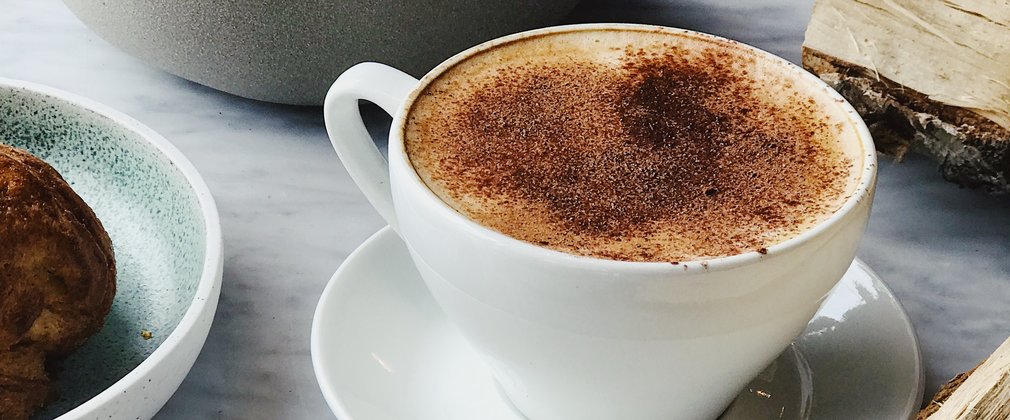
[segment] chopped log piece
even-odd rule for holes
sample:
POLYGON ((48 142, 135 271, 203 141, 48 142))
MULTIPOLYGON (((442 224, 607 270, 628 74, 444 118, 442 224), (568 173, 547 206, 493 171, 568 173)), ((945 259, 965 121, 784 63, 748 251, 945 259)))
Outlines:
POLYGON ((803 65, 841 93, 863 117, 872 131, 878 150, 900 158, 909 150, 925 153, 938 161, 944 177, 963 186, 984 188, 993 193, 1010 193, 1010 8, 1003 0, 817 0, 803 47, 803 65))
POLYGON ((938 391, 927 407, 918 413, 916 420, 1005 420, 1010 418, 1010 339, 1007 339, 995 352, 979 365, 970 371, 958 375, 938 391))

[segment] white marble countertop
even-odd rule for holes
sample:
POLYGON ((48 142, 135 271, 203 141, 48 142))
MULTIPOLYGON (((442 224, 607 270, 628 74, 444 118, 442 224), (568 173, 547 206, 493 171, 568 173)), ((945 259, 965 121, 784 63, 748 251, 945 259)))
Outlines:
MULTIPOLYGON (((156 418, 161 419, 291 419, 332 418, 315 383, 309 353, 309 330, 316 301, 334 270, 355 247, 384 224, 344 172, 327 140, 319 108, 279 106, 233 97, 167 74, 122 53, 93 34, 57 0, 0 0, 0 76, 42 83, 89 97, 118 109, 148 125, 178 146, 204 176, 218 203, 223 226, 226 257, 220 307, 207 344, 184 384, 156 418)), ((1010 334, 1010 199, 999 199, 944 183, 932 163, 914 156, 899 164, 883 160, 873 215, 859 254, 894 289, 916 326, 925 358, 928 395, 954 374, 973 367, 1010 334)), ((736 1, 732 0, 612 1, 595 0, 580 4, 569 20, 573 22, 606 21, 643 22, 694 29, 738 39, 796 61, 812 0, 736 1)))

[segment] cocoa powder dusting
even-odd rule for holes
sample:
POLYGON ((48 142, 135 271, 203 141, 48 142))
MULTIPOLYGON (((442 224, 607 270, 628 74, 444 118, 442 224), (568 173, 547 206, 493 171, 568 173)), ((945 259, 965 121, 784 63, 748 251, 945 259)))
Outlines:
POLYGON ((415 167, 423 165, 430 176, 424 180, 461 212, 487 226, 517 238, 570 253, 631 261, 680 261, 729 255, 756 249, 762 250, 808 224, 811 214, 829 213, 845 189, 849 163, 822 140, 836 134, 813 104, 797 96, 794 108, 783 109, 761 98, 765 88, 746 74, 751 56, 721 48, 687 51, 670 45, 645 49, 628 48, 620 64, 577 59, 504 65, 464 95, 448 85, 425 93, 443 104, 424 119, 412 118, 407 150, 415 167))

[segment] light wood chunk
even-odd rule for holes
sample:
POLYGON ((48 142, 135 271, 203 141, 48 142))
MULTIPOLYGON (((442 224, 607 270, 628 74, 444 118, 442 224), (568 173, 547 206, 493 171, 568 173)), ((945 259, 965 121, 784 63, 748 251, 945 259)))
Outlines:
POLYGON ((1010 419, 1010 339, 1008 339, 986 360, 971 372, 963 382, 949 395, 945 401, 933 401, 939 408, 928 415, 927 420, 1003 420, 1010 419))
POLYGON ((1010 2, 1004 0, 817 0, 803 46, 803 65, 841 93, 863 117, 872 132, 878 150, 901 157, 907 151, 914 150, 930 156, 939 162, 943 177, 964 186, 984 188, 993 193, 1010 193, 1010 31, 1010 2))

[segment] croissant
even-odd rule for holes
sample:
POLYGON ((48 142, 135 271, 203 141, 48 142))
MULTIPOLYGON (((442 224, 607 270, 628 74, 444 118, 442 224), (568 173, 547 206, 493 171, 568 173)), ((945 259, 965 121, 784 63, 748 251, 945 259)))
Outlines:
POLYGON ((0 144, 0 420, 25 420, 46 402, 49 394, 49 379, 45 367, 47 359, 66 357, 100 330, 111 307, 116 289, 116 273, 112 242, 94 212, 72 189, 54 168, 27 152, 0 144))

